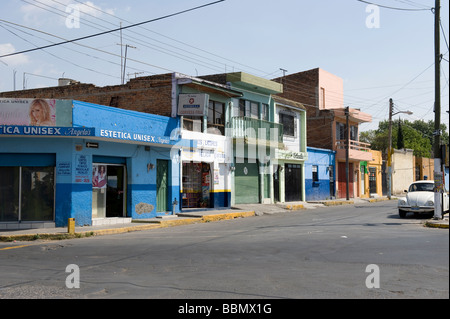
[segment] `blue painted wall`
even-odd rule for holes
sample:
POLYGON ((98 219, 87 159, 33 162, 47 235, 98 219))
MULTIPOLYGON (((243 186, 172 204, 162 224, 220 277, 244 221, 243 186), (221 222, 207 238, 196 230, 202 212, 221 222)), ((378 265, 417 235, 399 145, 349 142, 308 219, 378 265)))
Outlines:
MULTIPOLYGON (((179 126, 179 119, 170 118, 81 102, 73 101, 73 127, 80 127, 95 128, 95 137, 75 138, 54 138, 38 136, 32 137, 2 137, 0 153, 3 166, 31 166, 44 158, 39 159, 35 154, 48 154, 55 158, 56 171, 55 176, 55 223, 57 227, 65 227, 69 218, 74 218, 77 226, 92 225, 92 164, 96 161, 103 161, 109 158, 109 163, 116 161, 125 161, 127 169, 127 215, 135 219, 151 218, 157 216, 156 209, 156 163, 158 159, 169 160, 169 189, 168 208, 172 211, 172 203, 175 198, 180 204, 180 192, 179 151, 173 146, 181 143, 178 139, 171 139, 171 135, 179 126), (137 134, 150 142, 158 143, 158 145, 149 145, 144 142, 127 140, 126 136, 121 133, 137 134), (154 209, 137 212, 136 206, 143 203, 154 209), (105 131, 118 132, 115 139, 103 135, 105 131), (98 148, 86 148, 86 142, 93 142, 98 143, 98 148), (13 154, 23 154, 22 163, 18 163, 17 159, 21 156, 13 154), (63 167, 71 167, 67 170, 57 168, 63 167), (150 170, 150 164, 154 164, 154 168, 150 170)), ((179 204, 174 213, 179 212, 179 204)))
POLYGON ((335 181, 335 152, 331 150, 307 147, 308 159, 305 163, 305 191, 306 201, 323 200, 331 198, 330 189, 330 173, 329 166, 333 167, 332 175, 335 181), (319 182, 313 182, 312 175, 312 168, 315 164, 318 166, 318 174, 319 182))

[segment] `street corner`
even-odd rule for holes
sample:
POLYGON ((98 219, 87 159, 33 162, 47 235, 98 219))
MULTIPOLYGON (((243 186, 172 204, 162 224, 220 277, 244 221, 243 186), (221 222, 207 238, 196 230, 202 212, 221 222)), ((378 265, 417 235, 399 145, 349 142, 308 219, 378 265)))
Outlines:
POLYGON ((436 219, 431 219, 425 222, 424 225, 425 227, 434 228, 445 229, 449 229, 449 223, 448 214, 446 214, 443 219, 439 219, 435 220, 436 219))

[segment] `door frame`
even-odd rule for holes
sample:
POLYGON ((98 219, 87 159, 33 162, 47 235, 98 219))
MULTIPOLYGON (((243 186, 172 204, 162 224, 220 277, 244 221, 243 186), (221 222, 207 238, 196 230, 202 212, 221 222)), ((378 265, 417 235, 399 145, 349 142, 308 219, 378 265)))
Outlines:
MULTIPOLYGON (((127 165, 125 164, 114 164, 106 163, 94 162, 96 163, 92 163, 92 165, 102 165, 106 166, 108 173, 108 166, 124 167, 123 168, 124 173, 123 176, 123 187, 124 185, 123 195, 122 216, 119 216, 120 218, 125 217, 127 217, 127 197, 128 185, 127 180, 128 182, 127 173, 127 165)), ((106 195, 104 199, 105 213, 105 218, 110 218, 112 217, 107 217, 108 213, 106 205, 108 193, 107 190, 107 185, 106 188, 106 195)))
POLYGON ((169 184, 170 178, 170 164, 169 166, 170 161, 165 159, 157 159, 156 162, 156 213, 164 213, 170 210, 169 201, 169 192, 170 186, 169 188, 170 182, 169 184), (167 166, 165 174, 166 172, 166 176, 167 182, 166 181, 166 186, 165 205, 164 203, 165 210, 159 210, 158 191, 159 190, 158 183, 158 173, 159 167, 161 162, 165 162, 167 166))

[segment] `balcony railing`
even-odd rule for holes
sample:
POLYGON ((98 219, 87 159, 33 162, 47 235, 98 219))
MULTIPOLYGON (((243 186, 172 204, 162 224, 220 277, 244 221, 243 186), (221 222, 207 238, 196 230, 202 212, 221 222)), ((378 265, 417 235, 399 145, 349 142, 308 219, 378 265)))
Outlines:
MULTIPOLYGON (((368 161, 372 161, 371 144, 361 142, 353 140, 349 140, 349 159, 351 160, 368 161)), ((345 156, 345 151, 347 147, 347 143, 346 140, 337 140, 336 143, 337 159, 345 159, 346 155, 345 156)))
POLYGON ((255 119, 247 117, 233 117, 232 120, 232 138, 245 138, 249 140, 253 139, 256 140, 265 140, 269 142, 274 142, 283 143, 283 125, 278 123, 255 119))

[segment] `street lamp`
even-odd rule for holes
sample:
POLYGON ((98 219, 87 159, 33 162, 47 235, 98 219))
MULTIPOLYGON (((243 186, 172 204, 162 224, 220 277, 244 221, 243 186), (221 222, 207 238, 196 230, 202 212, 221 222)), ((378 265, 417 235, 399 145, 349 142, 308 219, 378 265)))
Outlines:
POLYGON ((388 179, 387 183, 388 189, 388 198, 391 199, 392 195, 392 152, 393 154, 392 145, 392 117, 398 114, 404 113, 405 114, 411 115, 414 113, 410 111, 399 111, 395 113, 393 113, 393 99, 391 98, 389 102, 390 102, 389 117, 389 134, 388 141, 389 139, 388 158, 388 179))

